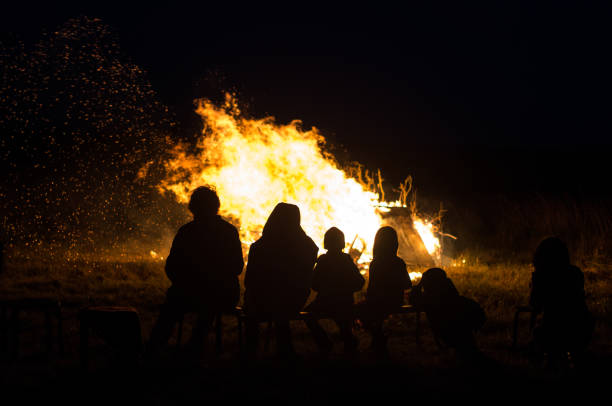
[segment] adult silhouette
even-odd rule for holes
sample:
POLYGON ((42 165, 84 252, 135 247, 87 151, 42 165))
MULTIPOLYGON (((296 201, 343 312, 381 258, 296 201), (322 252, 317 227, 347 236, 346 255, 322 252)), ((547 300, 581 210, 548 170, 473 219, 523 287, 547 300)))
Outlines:
POLYGON ((591 338, 594 326, 592 318, 585 301, 584 278, 583 272, 577 267, 571 264, 568 249, 564 242, 555 236, 543 240, 536 249, 533 260, 534 269, 531 282, 530 303, 536 313, 542 313, 541 323, 534 329, 534 336, 531 347, 538 353, 547 353, 550 361, 559 360, 566 357, 568 353, 575 357, 580 355, 585 349, 591 338))
POLYGON ((302 229, 300 223, 300 212, 298 206, 280 202, 273 210, 264 226, 262 236, 250 246, 245 276, 245 293, 244 297, 245 311, 249 318, 246 325, 247 343, 247 355, 252 358, 257 352, 259 332, 257 320, 267 319, 275 321, 278 354, 282 357, 290 357, 294 355, 289 324, 289 320, 302 309, 310 293, 312 273, 317 256, 318 248, 302 229))
POLYGON ((475 361, 482 358, 473 333, 481 328, 486 320, 485 314, 479 304, 473 300, 460 295, 450 278, 448 278, 445 271, 439 268, 432 268, 424 272, 420 282, 410 293, 410 303, 425 311, 430 326, 437 340, 454 349, 460 357, 467 361, 475 361))
POLYGON ((205 349, 206 337, 216 314, 225 310, 233 309, 239 300, 240 290, 238 276, 242 271, 244 265, 240 240, 236 228, 218 215, 220 201, 215 191, 202 185, 193 192, 188 206, 193 215, 193 220, 180 228, 175 237, 165 265, 165 271, 172 284, 167 293, 166 300, 161 309, 159 317, 153 328, 148 347, 149 354, 166 345, 176 323, 187 312, 196 312, 199 316, 188 347, 197 354, 201 354, 205 349))

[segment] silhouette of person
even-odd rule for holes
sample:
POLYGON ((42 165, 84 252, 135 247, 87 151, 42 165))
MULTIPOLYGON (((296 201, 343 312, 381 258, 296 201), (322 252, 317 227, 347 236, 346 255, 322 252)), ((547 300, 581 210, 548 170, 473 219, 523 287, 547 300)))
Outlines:
POLYGON ((215 191, 203 186, 195 189, 191 196, 188 208, 193 214, 193 220, 180 228, 175 237, 165 265, 165 271, 172 284, 167 293, 166 300, 161 309, 159 317, 153 328, 148 345, 148 354, 154 352, 166 345, 176 323, 187 312, 197 312, 198 320, 192 332, 192 336, 187 347, 198 356, 204 354, 207 334, 215 316, 222 311, 233 309, 239 300, 240 290, 238 276, 242 271, 244 265, 241 244, 236 228, 218 215, 220 201, 215 191))
POLYGON ((550 237, 542 241, 536 249, 533 260, 534 270, 531 281, 530 304, 537 313, 542 313, 541 323, 534 330, 532 349, 539 353, 547 353, 550 361, 560 360, 567 356, 578 357, 584 352, 592 336, 594 323, 585 301, 584 278, 583 272, 577 267, 570 264, 569 252, 565 243, 556 237, 550 237))
POLYGON ((480 353, 473 333, 481 328, 486 319, 485 313, 477 302, 459 294, 451 279, 447 277, 446 272, 439 268, 432 268, 423 273, 420 283, 411 291, 409 296, 411 304, 425 311, 428 321, 436 339, 453 348, 460 357, 467 361, 474 360, 480 353))
POLYGON ((300 212, 298 206, 280 202, 272 211, 263 229, 262 236, 250 246, 245 276, 244 310, 248 317, 246 324, 247 354, 248 358, 254 358, 258 347, 259 330, 257 320, 274 320, 278 355, 285 358, 291 358, 296 355, 291 341, 289 321, 302 309, 309 296, 313 269, 317 256, 318 248, 311 238, 307 236, 300 225, 300 212))
POLYGON ((387 356, 386 338, 383 333, 383 322, 389 315, 404 304, 404 292, 413 286, 403 260, 397 256, 399 245, 396 231, 392 227, 386 226, 379 229, 376 233, 373 248, 373 259, 369 268, 369 280, 366 292, 366 298, 364 312, 364 320, 371 331, 372 337, 372 347, 379 356, 387 356))
MULTIPOLYGON (((347 355, 353 355, 357 348, 357 341, 352 332, 354 298, 353 293, 362 289, 365 281, 349 254, 344 253, 345 241, 344 234, 337 227, 332 227, 324 235, 324 247, 328 252, 319 257, 315 266, 312 283, 312 288, 317 294, 314 300, 305 309, 310 312, 330 315, 338 326, 340 330, 340 334, 344 343, 344 350, 347 355)), ((321 352, 325 357, 330 352, 333 345, 327 334, 316 319, 305 320, 321 352)))

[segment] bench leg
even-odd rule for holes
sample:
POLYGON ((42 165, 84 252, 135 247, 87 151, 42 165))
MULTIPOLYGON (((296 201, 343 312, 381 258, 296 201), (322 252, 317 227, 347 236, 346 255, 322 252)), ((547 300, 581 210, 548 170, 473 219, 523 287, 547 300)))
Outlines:
POLYGON ((265 355, 268 351, 269 347, 274 326, 273 327, 273 322, 268 322, 267 325, 265 334, 264 347, 263 351, 265 355))
POLYGON ((416 323, 415 330, 415 341, 418 347, 419 346, 421 345, 420 338, 420 313, 418 310, 415 314, 415 319, 416 323))
POLYGON ((88 369, 88 359, 89 353, 88 349, 89 341, 89 324, 87 320, 80 319, 80 343, 79 350, 81 369, 88 369))
POLYGON ((179 319, 177 328, 177 332, 176 349, 178 350, 180 348, 182 339, 183 324, 184 320, 184 316, 179 319))
POLYGON ((7 315, 7 310, 6 306, 2 306, 0 309, 0 351, 8 352, 8 335, 9 331, 8 324, 9 323, 7 315))
POLYGON ((19 319, 20 313, 20 309, 13 309, 11 316, 11 320, 10 322, 11 326, 9 334, 9 338, 10 342, 9 346, 10 350, 10 355, 11 359, 15 360, 18 356, 19 352, 20 324, 19 319))
POLYGON ((61 308, 59 307, 58 306, 56 315, 57 319, 57 331, 58 349, 60 356, 64 356, 64 351, 63 330, 63 324, 61 308))
POLYGON ((520 311, 517 311, 515 314, 513 324, 512 342, 512 346, 511 347, 513 350, 516 349, 517 342, 518 328, 519 321, 520 311))
POLYGON ((51 312, 50 309, 45 309, 44 314, 45 318, 46 340, 47 354, 50 354, 53 350, 53 326, 51 318, 52 318, 51 312))
POLYGON ((244 355, 243 338, 243 322, 242 318, 239 314, 237 317, 238 336, 238 340, 239 350, 241 356, 244 355))
POLYGON ((220 312, 215 318, 216 319, 215 324, 215 332, 216 336, 215 341, 215 346, 216 354, 218 355, 222 353, 223 351, 223 346, 222 337, 223 329, 222 316, 220 312))

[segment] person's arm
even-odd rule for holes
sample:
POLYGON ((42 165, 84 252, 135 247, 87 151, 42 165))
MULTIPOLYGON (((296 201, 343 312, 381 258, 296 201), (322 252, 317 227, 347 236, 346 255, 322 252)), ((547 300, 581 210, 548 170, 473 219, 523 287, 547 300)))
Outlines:
POLYGON ((183 253, 184 247, 183 229, 181 228, 177 233, 174 239, 171 247, 170 252, 166 260, 165 267, 165 273, 172 283, 176 283, 180 273, 184 266, 183 253))
POLYGON ((321 284, 321 273, 322 275, 321 269, 322 265, 320 261, 322 257, 320 257, 315 265, 313 272, 311 289, 314 291, 318 292, 320 288, 321 284))
POLYGON ((542 285, 541 276, 536 272, 532 272, 531 285, 531 290, 530 294, 529 305, 534 309, 534 313, 538 313, 542 311, 543 306, 542 289, 542 285))
POLYGON ((408 271, 405 262, 401 259, 399 259, 401 266, 403 278, 403 284, 404 290, 411 289, 413 285, 408 271))
POLYGON ((237 230, 232 226, 232 230, 229 247, 228 268, 232 274, 236 275, 240 275, 242 273, 244 266, 244 261, 242 251, 242 247, 240 239, 237 230))
POLYGON ((259 256, 257 252, 257 248, 256 243, 252 243, 249 249, 246 268, 245 273, 244 284, 246 288, 257 281, 260 271, 261 266, 259 263, 259 256))
POLYGON ((347 260, 351 269, 350 273, 352 277, 351 286, 354 292, 360 291, 363 287, 365 283, 365 279, 360 273, 359 269, 353 261, 351 257, 347 253, 347 260))

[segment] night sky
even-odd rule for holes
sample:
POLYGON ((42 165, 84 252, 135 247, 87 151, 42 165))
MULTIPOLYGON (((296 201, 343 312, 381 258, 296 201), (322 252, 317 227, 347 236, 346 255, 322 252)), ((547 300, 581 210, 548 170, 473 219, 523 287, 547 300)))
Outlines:
POLYGON ((3 34, 10 32, 33 43, 43 29, 50 31, 73 16, 99 17, 117 31, 123 52, 145 70, 163 102, 173 110, 185 135, 196 131, 199 124, 191 102, 198 97, 218 97, 222 90, 234 90, 253 116, 273 115, 282 122, 301 118, 305 127, 316 126, 335 146, 345 150, 347 158, 381 170, 392 183, 411 173, 419 190, 433 199, 457 198, 478 193, 540 193, 608 196, 608 155, 612 149, 610 115, 609 11, 603 7, 569 3, 534 6, 528 2, 490 2, 448 5, 439 3, 401 8, 397 5, 343 6, 320 6, 309 3, 293 6, 242 6, 235 2, 226 6, 201 2, 196 4, 136 7, 102 6, 33 6, 24 2, 2 15, 3 34))

